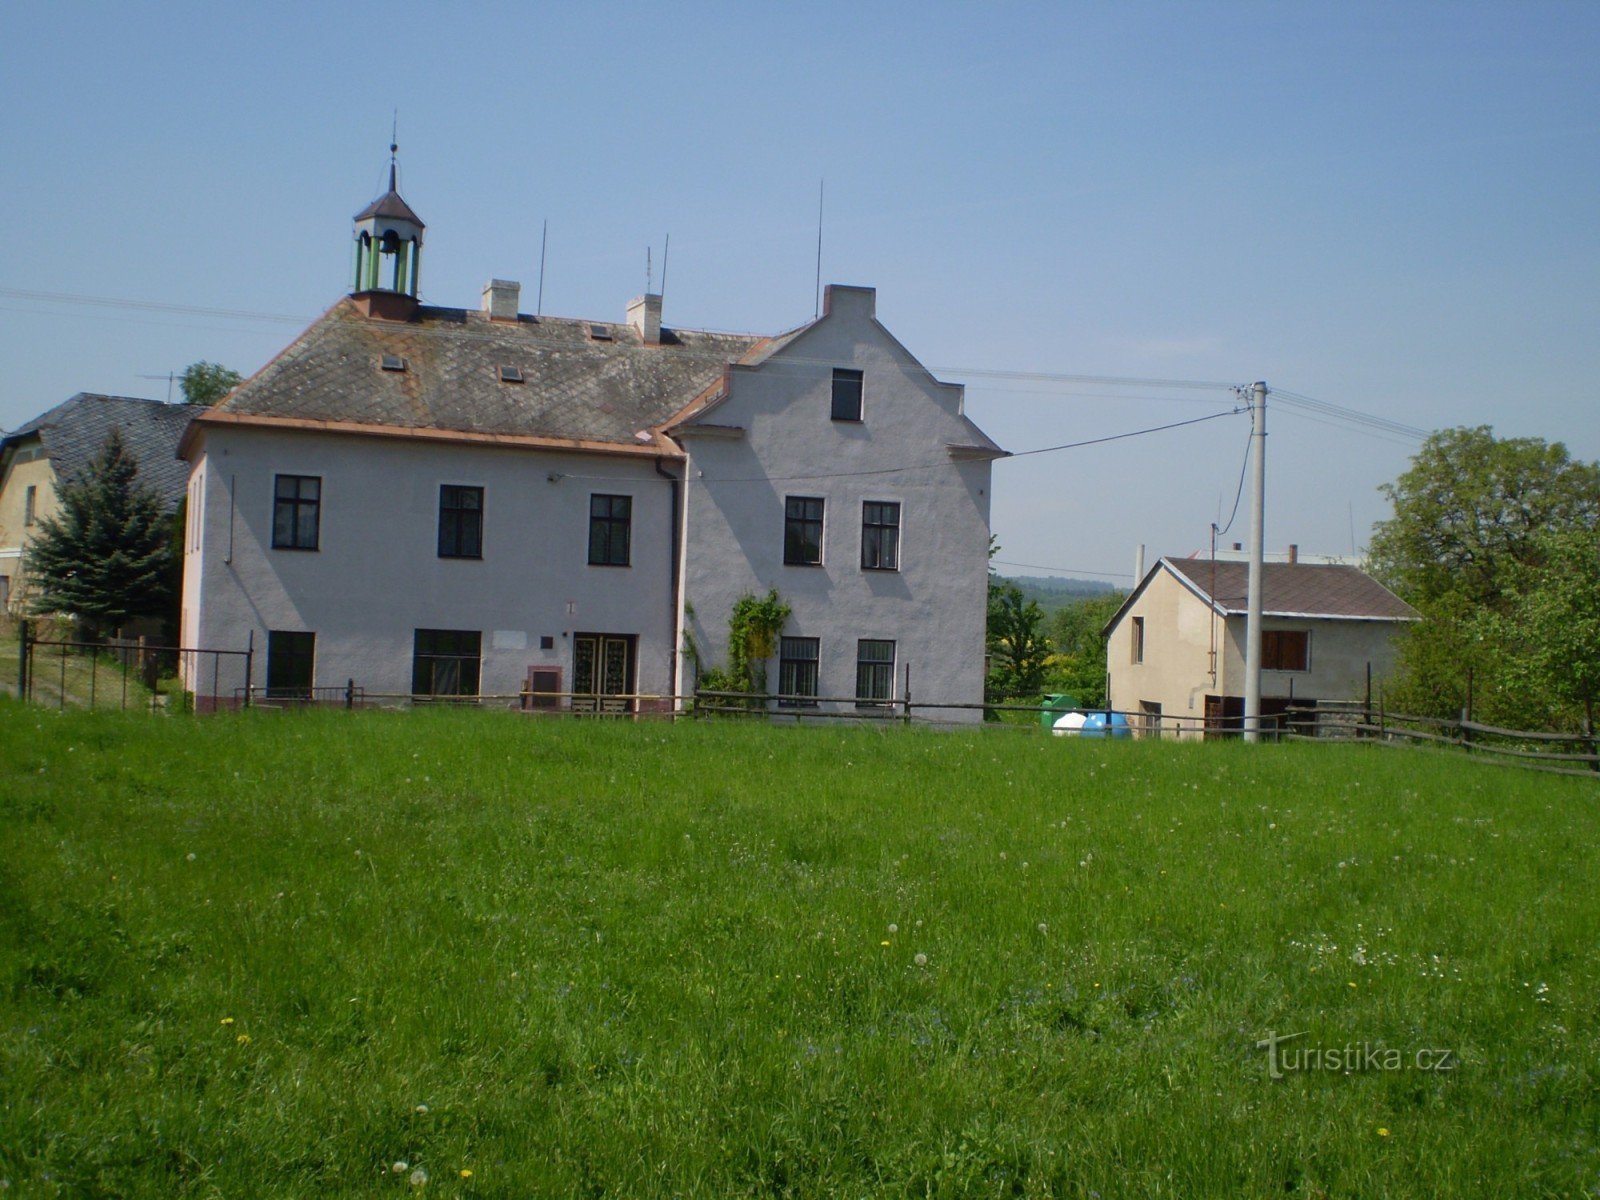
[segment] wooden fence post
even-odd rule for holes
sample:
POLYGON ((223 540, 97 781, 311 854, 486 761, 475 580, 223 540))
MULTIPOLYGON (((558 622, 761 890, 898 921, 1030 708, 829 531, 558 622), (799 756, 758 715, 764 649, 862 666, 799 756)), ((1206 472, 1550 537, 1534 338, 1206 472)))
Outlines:
POLYGON ((29 692, 29 671, 31 652, 31 625, 27 619, 19 620, 19 648, 18 693, 19 700, 27 700, 29 692))

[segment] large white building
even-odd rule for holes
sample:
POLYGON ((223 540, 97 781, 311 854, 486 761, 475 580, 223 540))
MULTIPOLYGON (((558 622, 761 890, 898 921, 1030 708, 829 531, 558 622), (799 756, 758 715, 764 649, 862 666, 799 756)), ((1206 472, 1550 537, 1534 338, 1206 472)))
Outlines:
MULTIPOLYGON (((936 380, 876 321, 872 289, 832 286, 821 318, 771 339, 663 326, 660 295, 637 297, 620 323, 524 315, 516 283, 491 281, 478 311, 422 305, 416 288, 425 226, 393 188, 389 192, 355 218, 355 287, 247 383, 193 421, 180 451, 191 463, 183 609, 184 646, 259 650, 253 684, 287 696, 357 684, 368 696, 515 695, 529 687, 582 707, 668 709, 693 690, 696 672, 726 661, 728 617, 737 598, 774 589, 793 611, 768 665, 768 679, 799 707, 873 705, 903 698, 908 678, 918 701, 978 704, 982 698, 990 465, 1004 453, 964 416, 962 389, 936 380)), ((204 669, 240 674, 243 660, 222 659, 204 669)), ((241 677, 215 689, 226 699, 245 685, 241 677)))

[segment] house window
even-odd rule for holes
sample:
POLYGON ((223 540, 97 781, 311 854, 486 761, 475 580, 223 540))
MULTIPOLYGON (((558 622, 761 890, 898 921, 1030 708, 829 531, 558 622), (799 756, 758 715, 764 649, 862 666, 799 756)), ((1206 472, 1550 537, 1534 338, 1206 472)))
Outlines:
POLYGON ((1293 671, 1309 671, 1309 631, 1267 630, 1262 632, 1262 667, 1266 670, 1293 671))
POLYGON ((589 545, 588 561, 590 565, 629 566, 630 560, 631 496, 622 495, 593 494, 590 504, 589 545))
POLYGON ((7 575, 0 575, 0 614, 9 609, 11 593, 11 577, 7 575))
POLYGON ((1160 738, 1162 731, 1162 703, 1142 700, 1139 703, 1138 730, 1142 736, 1160 738))
POLYGON ((860 639, 858 643, 856 702, 859 707, 884 705, 892 699, 895 656, 895 642, 891 640, 860 639))
POLYGON ((29 527, 35 524, 36 516, 37 486, 28 485, 24 494, 24 526, 29 527))
POLYGON ((783 637, 780 641, 779 688, 780 697, 778 702, 781 707, 815 707, 818 688, 819 638, 783 637))
POLYGON ((1144 661, 1145 647, 1145 619, 1141 616, 1132 617, 1131 632, 1131 662, 1138 665, 1144 661))
POLYGON ((824 499, 811 497, 787 497, 784 545, 784 564, 789 565, 820 565, 822 561, 822 547, 824 499))
POLYGON ((419 696, 474 696, 478 694, 481 657, 481 632, 471 631, 416 629, 414 635, 413 694, 419 696))
POLYGON ((313 685, 315 634, 310 632, 268 631, 266 679, 266 694, 268 698, 310 699, 313 685))
POLYGON ((272 547, 314 551, 319 548, 320 514, 320 476, 275 475, 272 547))
POLYGON ((440 511, 438 541, 438 556, 450 558, 482 558, 484 488, 442 484, 440 491, 440 511))
POLYGON ((863 524, 861 565, 863 569, 878 570, 897 570, 900 517, 900 504, 896 502, 876 502, 868 501, 863 503, 863 524))
POLYGON ((836 368, 832 374, 832 395, 831 418, 836 421, 860 422, 862 418, 863 372, 859 370, 836 368))

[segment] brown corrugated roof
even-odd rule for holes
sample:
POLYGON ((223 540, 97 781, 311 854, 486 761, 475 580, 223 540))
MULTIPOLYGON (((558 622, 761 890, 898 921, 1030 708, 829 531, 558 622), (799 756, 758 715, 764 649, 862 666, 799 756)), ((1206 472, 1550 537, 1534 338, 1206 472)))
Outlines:
MULTIPOLYGON (((1269 616, 1297 616, 1381 620, 1415 620, 1421 614, 1368 574, 1350 564, 1268 563, 1263 565, 1263 614, 1269 616)), ((1225 616, 1247 613, 1248 562, 1164 558, 1160 561, 1225 616)))

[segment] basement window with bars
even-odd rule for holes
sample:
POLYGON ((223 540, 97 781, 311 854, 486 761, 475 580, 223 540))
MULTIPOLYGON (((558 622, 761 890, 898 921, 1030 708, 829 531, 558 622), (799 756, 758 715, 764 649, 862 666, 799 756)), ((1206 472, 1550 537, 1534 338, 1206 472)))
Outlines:
POLYGON ((782 637, 780 641, 779 686, 779 707, 817 707, 819 669, 819 639, 812 637, 782 637))
POLYGON ((871 639, 859 639, 858 646, 856 697, 857 707, 886 707, 892 699, 895 658, 895 642, 891 640, 871 639))

